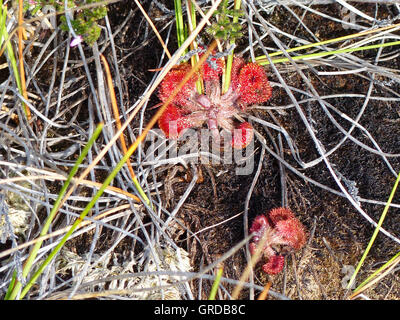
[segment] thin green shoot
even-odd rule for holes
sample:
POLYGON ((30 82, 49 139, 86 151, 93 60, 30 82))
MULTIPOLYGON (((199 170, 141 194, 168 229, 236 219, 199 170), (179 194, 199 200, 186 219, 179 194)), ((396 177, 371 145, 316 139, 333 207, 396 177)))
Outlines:
MULTIPOLYGON (((100 134, 103 128, 104 124, 100 123, 96 128, 93 134, 79 156, 73 167, 70 172, 60 192, 40 233, 40 237, 46 235, 55 216, 59 209, 59 206, 73 178, 77 172, 81 163, 82 163, 93 144, 100 134)), ((43 240, 37 241, 32 249, 30 254, 24 265, 22 272, 22 277, 25 278, 27 277, 33 265, 34 261, 43 242, 43 240)), ((15 281, 15 273, 13 279, 10 285, 9 289, 12 288, 5 298, 7 300, 13 300, 17 297, 18 293, 22 286, 22 284, 19 280, 15 281)))
MULTIPOLYGON (((354 48, 349 48, 330 51, 325 51, 311 54, 307 54, 298 56, 291 57, 292 60, 306 60, 318 58, 333 55, 339 55, 345 53, 350 53, 360 51, 375 49, 392 46, 400 45, 400 41, 394 41, 396 42, 391 42, 378 44, 354 48)), ((290 58, 281 58, 277 59, 273 59, 272 61, 274 64, 288 62, 290 58)), ((261 65, 268 65, 270 61, 263 59, 257 59, 257 63, 261 65)))
MULTIPOLYGON (((223 76, 223 85, 222 92, 225 93, 228 91, 231 81, 231 77, 233 58, 234 56, 233 49, 231 53, 227 58, 226 67, 225 72, 223 76)), ((241 6, 241 0, 235 0, 234 6, 234 10, 240 10, 241 6)), ((232 22, 235 23, 233 24, 238 23, 239 19, 238 15, 234 15, 233 18, 232 22)), ((235 39, 231 39, 230 41, 230 45, 232 45, 235 43, 235 39)))
POLYGON ((212 286, 208 300, 215 300, 215 299, 218 289, 221 279, 221 278, 223 274, 223 267, 219 267, 221 268, 218 268, 216 276, 212 286))
MULTIPOLYGON (((0 0, 0 48, 2 48, 5 42, 5 47, 8 58, 12 68, 16 84, 20 93, 23 94, 23 91, 16 59, 11 42, 9 40, 9 35, 6 26, 7 11, 7 7, 2 5, 4 1, 0 0)), ((26 116, 28 114, 27 109, 26 111, 27 106, 25 105, 24 111, 26 116)))
MULTIPOLYGON (((177 34, 177 38, 178 46, 180 47, 184 42, 186 37, 185 36, 185 29, 183 17, 182 6, 181 0, 174 0, 175 15, 177 34)), ((183 54, 187 53, 185 51, 183 54)))
MULTIPOLYGON (((306 49, 338 42, 352 39, 358 37, 364 36, 368 34, 375 33, 379 31, 385 31, 383 30, 393 29, 400 26, 400 24, 397 24, 389 26, 380 28, 366 31, 349 35, 323 41, 304 45, 286 50, 287 53, 294 52, 306 49)), ((279 52, 274 52, 269 54, 270 57, 279 56, 285 54, 281 51, 277 51, 279 52)), ((263 56, 256 57, 256 61, 262 60, 266 60, 266 55, 261 55, 263 56)))
POLYGON ((385 273, 389 271, 395 266, 399 263, 400 253, 400 252, 399 252, 382 266, 374 272, 357 287, 354 291, 350 298, 357 296, 360 293, 369 286, 373 284, 374 281, 378 280, 377 275, 382 274, 380 276, 384 275, 383 273, 385 270, 385 273), (375 278, 377 279, 373 280, 375 278))
POLYGON ((399 173, 396 179, 396 180, 384 209, 380 218, 377 225, 364 253, 355 270, 347 286, 347 289, 351 288, 352 284, 353 284, 355 279, 369 252, 377 236, 385 218, 393 199, 399 183, 400 181, 400 173, 399 173))
MULTIPOLYGON (((188 20, 189 32, 192 33, 192 32, 196 27, 197 23, 196 22, 196 13, 195 8, 192 2, 192 0, 186 0, 186 4, 188 12, 188 20)), ((203 83, 201 77, 196 81, 196 89, 199 94, 202 94, 203 90, 203 83)), ((198 63, 199 59, 199 58, 198 54, 196 54, 191 57, 191 61, 192 67, 196 65, 198 63)), ((195 50, 198 49, 198 45, 196 41, 194 40, 191 44, 190 46, 191 50, 195 50)))

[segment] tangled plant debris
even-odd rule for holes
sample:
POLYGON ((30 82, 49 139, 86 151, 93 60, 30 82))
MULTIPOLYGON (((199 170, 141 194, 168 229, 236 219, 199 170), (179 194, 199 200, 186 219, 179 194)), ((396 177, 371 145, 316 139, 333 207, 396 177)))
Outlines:
POLYGON ((254 254, 259 243, 264 236, 265 238, 265 243, 262 252, 267 261, 262 268, 265 273, 273 275, 282 271, 284 264, 284 254, 292 250, 298 250, 302 248, 306 241, 306 234, 303 226, 290 209, 286 208, 274 208, 266 215, 260 215, 256 217, 250 229, 250 232, 255 234, 250 245, 250 252, 254 254))
MULTIPOLYGON (((218 145, 222 142, 219 127, 232 134, 232 146, 237 149, 245 148, 253 139, 253 128, 249 122, 240 122, 234 119, 239 114, 245 114, 249 105, 267 102, 271 96, 272 92, 265 70, 259 65, 255 63, 246 63, 241 57, 235 57, 232 65, 231 84, 227 92, 223 93, 221 89, 221 77, 225 66, 223 58, 211 58, 204 63, 199 73, 193 75, 178 93, 157 122, 167 138, 177 139, 187 128, 200 127, 206 122, 211 133, 213 143, 218 145), (204 83, 204 92, 200 95, 196 88, 196 83, 201 78, 204 83)), ((188 63, 184 63, 171 70, 165 77, 159 88, 159 97, 164 103, 191 68, 188 63)))

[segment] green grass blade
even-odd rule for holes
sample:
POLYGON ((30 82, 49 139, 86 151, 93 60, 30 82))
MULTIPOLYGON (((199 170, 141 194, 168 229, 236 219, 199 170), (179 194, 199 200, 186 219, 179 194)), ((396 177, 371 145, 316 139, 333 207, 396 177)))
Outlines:
POLYGON ((12 292, 15 285, 17 274, 15 270, 13 273, 13 275, 8 288, 6 294, 4 298, 4 300, 9 300, 10 298, 10 296, 12 292))
POLYGON ((21 93, 22 93, 22 88, 18 70, 17 63, 12 46, 11 42, 9 40, 9 34, 8 34, 6 26, 7 8, 3 6, 1 1, 0 6, 0 26, 1 30, 0 39, 0 47, 2 47, 4 42, 6 47, 6 52, 12 67, 16 82, 18 88, 21 93))
POLYGON ((399 252, 382 266, 379 268, 363 281, 354 291, 353 296, 357 295, 356 294, 356 292, 361 291, 364 286, 366 285, 374 278, 380 273, 387 268, 400 256, 400 252, 399 252))
MULTIPOLYGON (((70 172, 61 190, 43 227, 40 233, 40 237, 46 235, 55 216, 58 211, 61 202, 70 184, 72 179, 77 172, 81 163, 82 163, 93 144, 100 134, 103 128, 104 124, 100 123, 96 128, 92 136, 89 140, 86 146, 85 146, 70 172)), ((33 265, 33 263, 42 244, 43 240, 41 241, 37 241, 32 249, 30 254, 24 265, 22 273, 23 278, 27 277, 33 265)), ((21 282, 17 281, 14 287, 14 282, 12 281, 9 287, 13 289, 10 294, 6 296, 6 299, 13 300, 16 298, 18 293, 22 286, 21 282)))
MULTIPOLYGON (((6 53, 10 62, 13 72, 16 84, 19 91, 23 96, 23 91, 18 68, 17 63, 12 45, 9 39, 9 35, 7 31, 6 24, 7 11, 7 7, 3 5, 3 0, 0 3, 0 48, 3 48, 3 44, 5 44, 6 53)), ((28 107, 23 103, 25 115, 28 115, 27 109, 28 107)))
POLYGON ((2 46, 3 42, 2 40, 3 36, 4 30, 6 27, 6 9, 7 8, 3 9, 3 2, 4 1, 0 0, 0 47, 2 46))
MULTIPOLYGON (((396 28, 400 26, 400 24, 395 24, 395 25, 384 27, 374 30, 369 30, 367 31, 340 37, 332 39, 325 40, 320 42, 312 43, 305 45, 304 45, 286 50, 287 53, 293 52, 324 45, 347 40, 363 36, 370 33, 392 29, 396 28)), ((283 51, 277 51, 279 52, 274 52, 268 55, 271 57, 276 56, 283 55, 283 51)), ((266 55, 261 55, 263 56, 256 57, 256 61, 266 59, 266 55)))
POLYGON ((370 240, 366 249, 363 254, 363 255, 356 268, 348 284, 347 289, 351 288, 352 284, 353 284, 355 279, 369 252, 379 232, 379 230, 382 225, 388 211, 391 203, 393 199, 399 183, 400 181, 400 172, 397 177, 394 185, 391 192, 388 200, 383 211, 379 221, 370 240))
POLYGON ((215 300, 215 299, 220 282, 223 272, 223 267, 222 267, 218 269, 217 272, 215 279, 212 286, 208 300, 215 300))
POLYGON ((181 0, 174 0, 175 16, 176 21, 177 37, 178 45, 179 47, 184 43, 185 39, 185 32, 184 27, 183 16, 181 0))
MULTIPOLYGON (((225 73, 223 79, 223 85, 222 92, 227 92, 229 88, 231 81, 231 75, 233 59, 234 56, 233 49, 232 52, 227 58, 226 68, 225 73)), ((241 0, 235 0, 234 7, 235 10, 239 10, 241 7, 241 0)), ((239 17, 235 15, 233 18, 232 22, 234 23, 238 23, 239 19, 239 17)), ((234 39, 230 41, 230 45, 234 45, 235 41, 234 39)))
POLYGON ((144 191, 141 186, 137 178, 135 176, 132 180, 133 183, 136 189, 140 195, 146 203, 146 204, 150 206, 151 204, 150 200, 149 199, 144 191))
MULTIPOLYGON (((196 12, 195 7, 192 2, 192 0, 189 0, 185 3, 187 3, 188 17, 190 17, 188 25, 190 26, 191 23, 191 28, 190 32, 195 29, 197 25, 196 18, 196 12)), ((202 94, 203 89, 203 85, 201 77, 196 81, 196 89, 199 94, 202 94)), ((192 67, 199 62, 199 58, 198 54, 194 54, 191 58, 192 67)), ((195 50, 199 48, 196 41, 194 40, 191 45, 191 49, 195 50)))
MULTIPOLYGON (((383 47, 386 47, 400 45, 400 41, 396 41, 394 42, 390 42, 381 44, 365 46, 361 47, 353 48, 349 48, 330 51, 318 52, 319 53, 307 54, 298 56, 294 56, 290 58, 293 60, 304 60, 322 57, 333 55, 337 55, 345 53, 350 53, 354 52, 367 50, 376 49, 383 47)), ((282 58, 278 59, 273 59, 272 61, 274 64, 279 63, 287 62, 290 60, 287 58, 282 58)), ((270 61, 259 59, 257 59, 257 63, 261 65, 268 65, 270 61)))

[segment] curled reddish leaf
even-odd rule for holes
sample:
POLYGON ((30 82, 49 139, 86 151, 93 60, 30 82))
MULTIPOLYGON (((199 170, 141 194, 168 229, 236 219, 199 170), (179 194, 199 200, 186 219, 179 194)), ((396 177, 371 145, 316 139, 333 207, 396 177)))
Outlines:
POLYGON ((241 69, 245 64, 245 62, 243 58, 237 56, 233 58, 233 59, 231 71, 231 86, 235 89, 238 87, 239 83, 239 74, 241 69))
POLYGON ((243 122, 234 130, 232 140, 232 144, 233 148, 238 149, 242 149, 247 147, 249 143, 253 140, 254 132, 253 128, 250 123, 246 122, 243 122))
POLYGON ((164 133, 167 138, 177 139, 183 130, 190 127, 190 123, 188 123, 182 113, 181 109, 176 106, 169 104, 159 119, 158 124, 160 128, 164 133))
POLYGON ((284 264, 284 257, 281 255, 274 255, 270 257, 269 256, 268 262, 262 266, 263 271, 267 273, 267 274, 274 275, 279 273, 283 270, 284 264))
POLYGON ((265 215, 258 215, 254 220, 250 229, 250 233, 254 233, 253 241, 254 241, 258 242, 261 238, 265 232, 269 225, 268 221, 265 215))
POLYGON ((263 103, 267 101, 271 97, 272 93, 272 89, 270 85, 266 74, 263 68, 259 65, 255 63, 248 63, 240 69, 240 72, 238 78, 240 94, 240 100, 242 104, 248 105, 258 103, 263 103))
POLYGON ((295 218, 294 214, 289 208, 279 207, 280 208, 275 208, 269 211, 268 216, 272 223, 275 225, 278 221, 285 220, 293 218, 295 218))
POLYGON ((280 235, 286 244, 296 250, 297 250, 303 247, 306 241, 306 237, 303 225, 295 218, 290 218, 290 219, 278 221, 275 226, 276 233, 280 235))
MULTIPOLYGON (((190 65, 185 63, 169 71, 164 78, 160 86, 158 94, 159 98, 164 102, 168 99, 176 88, 184 78, 191 68, 190 65)), ((182 88, 177 94, 172 101, 173 104, 180 105, 184 105, 188 104, 188 101, 194 93, 197 76, 195 75, 188 80, 182 88)))

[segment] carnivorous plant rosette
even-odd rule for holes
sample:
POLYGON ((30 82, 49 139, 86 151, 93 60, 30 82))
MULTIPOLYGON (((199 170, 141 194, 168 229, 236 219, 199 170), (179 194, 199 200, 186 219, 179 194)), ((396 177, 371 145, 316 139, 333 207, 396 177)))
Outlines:
POLYGON ((284 253, 290 251, 302 249, 306 241, 306 234, 303 226, 290 209, 286 208, 274 208, 266 215, 260 215, 255 218, 250 229, 250 232, 255 234, 249 246, 251 254, 254 254, 258 244, 264 236, 265 238, 265 243, 262 249, 262 255, 267 261, 262 268, 265 273, 273 275, 282 271, 284 264, 284 253))
MULTIPOLYGON (((271 96, 272 92, 265 70, 259 65, 255 63, 245 63, 241 57, 234 57, 231 74, 231 84, 226 93, 221 92, 221 79, 225 65, 223 58, 216 58, 212 55, 203 65, 198 73, 194 74, 178 93, 163 113, 158 122, 160 128, 169 139, 178 139, 187 128, 201 127, 206 123, 210 131, 214 143, 220 144, 221 138, 219 127, 232 134, 232 146, 237 149, 245 148, 252 140, 254 135, 253 128, 250 123, 237 121, 236 116, 246 113, 248 105, 267 102, 271 96), (196 88, 196 81, 201 78, 204 84, 203 94, 199 94, 196 88)), ((160 85, 158 96, 164 103, 191 68, 188 63, 183 63, 169 71, 160 85)))

